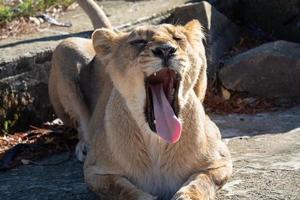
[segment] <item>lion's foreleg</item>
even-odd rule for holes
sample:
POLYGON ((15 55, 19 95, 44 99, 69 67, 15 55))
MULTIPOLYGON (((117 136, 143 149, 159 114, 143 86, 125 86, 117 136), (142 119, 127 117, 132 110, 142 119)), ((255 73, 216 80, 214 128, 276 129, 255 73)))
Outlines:
POLYGON ((231 175, 232 174, 232 170, 231 161, 229 161, 227 165, 215 169, 211 169, 206 172, 204 172, 192 175, 179 191, 173 196, 172 200, 211 200, 215 198, 216 191, 222 187, 227 181, 231 175))
POLYGON ((142 191, 137 188, 127 179, 123 177, 116 175, 100 175, 90 174, 85 177, 86 181, 86 182, 91 190, 95 192, 100 198, 102 200, 152 200, 156 199, 156 198, 142 191))

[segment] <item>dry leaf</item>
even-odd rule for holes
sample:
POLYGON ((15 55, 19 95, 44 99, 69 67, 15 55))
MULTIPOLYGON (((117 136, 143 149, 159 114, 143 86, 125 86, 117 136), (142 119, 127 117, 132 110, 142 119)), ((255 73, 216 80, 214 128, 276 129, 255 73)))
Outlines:
POLYGON ((31 163, 31 161, 26 159, 21 159, 22 164, 27 165, 31 163))
POLYGON ((231 94, 226 88, 222 87, 221 86, 222 96, 224 99, 225 100, 226 100, 230 99, 231 95, 231 94))

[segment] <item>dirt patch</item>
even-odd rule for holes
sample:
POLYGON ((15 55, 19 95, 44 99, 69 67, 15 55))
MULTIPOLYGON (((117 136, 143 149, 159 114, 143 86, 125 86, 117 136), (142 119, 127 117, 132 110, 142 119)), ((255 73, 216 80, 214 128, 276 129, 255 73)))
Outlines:
MULTIPOLYGON (((0 138, 0 170, 5 170, 13 168, 20 165, 25 164, 40 165, 35 162, 38 159, 52 155, 56 153, 64 152, 68 152, 70 156, 73 155, 76 143, 78 142, 77 135, 77 131, 73 129, 67 128, 62 125, 58 125, 57 123, 47 123, 40 127, 35 127, 31 126, 30 130, 21 132, 17 132, 14 134, 5 136, 0 138)), ((53 165, 65 161, 63 160, 55 163, 49 163, 46 165, 53 165)))
POLYGON ((28 18, 19 18, 21 19, 14 20, 11 22, 4 24, 0 25, 0 40, 7 39, 5 38, 11 37, 15 37, 21 35, 32 33, 37 31, 38 26, 32 23, 30 23, 28 18))
POLYGON ((0 15, 2 17, 0 23, 0 40, 5 39, 9 37, 15 37, 20 35, 24 35, 37 32, 39 28, 45 27, 45 19, 42 17, 35 17, 45 14, 53 18, 57 18, 64 13, 69 10, 74 10, 78 5, 77 3, 73 3, 72 4, 73 0, 68 0, 64 1, 57 2, 53 1, 8 1, 3 4, 3 2, 0 3, 0 8, 2 8, 0 15))
POLYGON ((273 111, 279 110, 274 100, 256 97, 251 96, 250 98, 248 94, 238 93, 232 93, 226 89, 222 88, 223 91, 217 93, 212 89, 208 89, 204 102, 204 105, 207 112, 211 113, 226 114, 230 113, 249 114, 254 114, 262 112, 273 111))

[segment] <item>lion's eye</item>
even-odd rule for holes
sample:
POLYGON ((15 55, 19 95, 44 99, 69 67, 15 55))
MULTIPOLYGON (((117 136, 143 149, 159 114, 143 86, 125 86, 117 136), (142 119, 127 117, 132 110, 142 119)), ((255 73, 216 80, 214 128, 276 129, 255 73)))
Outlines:
POLYGON ((177 36, 173 36, 173 39, 176 41, 181 41, 183 39, 181 37, 177 36))
POLYGON ((141 48, 146 46, 148 42, 148 41, 142 39, 138 39, 138 40, 131 41, 130 44, 137 47, 141 48))

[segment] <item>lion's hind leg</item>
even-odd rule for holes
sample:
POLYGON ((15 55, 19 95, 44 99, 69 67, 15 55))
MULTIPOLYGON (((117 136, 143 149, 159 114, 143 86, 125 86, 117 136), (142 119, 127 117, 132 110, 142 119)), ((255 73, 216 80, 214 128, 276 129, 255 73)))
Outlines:
POLYGON ((65 111, 62 104, 61 103, 58 95, 58 91, 56 88, 57 85, 55 80, 56 76, 56 75, 53 74, 57 73, 53 70, 53 66, 50 74, 48 87, 50 100, 55 112, 57 116, 58 117, 63 121, 64 125, 69 126, 67 127, 72 127, 76 128, 76 127, 73 120, 70 117, 65 111))
POLYGON ((88 124, 90 116, 89 110, 88 109, 82 98, 82 96, 77 84, 76 85, 76 81, 69 80, 61 84, 61 89, 59 93, 60 101, 63 106, 65 112, 69 117, 72 121, 73 127, 77 128, 77 129, 79 136, 79 141, 76 147, 75 153, 78 160, 83 161, 85 159, 88 148, 90 141, 88 137, 88 124), (65 91, 70 91, 68 92, 63 92, 65 91))
POLYGON ((93 52, 85 51, 84 46, 89 46, 89 41, 81 39, 69 39, 61 43, 55 50, 53 54, 52 65, 49 80, 49 93, 52 104, 58 117, 62 119, 65 124, 72 127, 77 128, 79 135, 79 141, 76 147, 76 157, 82 162, 85 158, 90 139, 88 136, 88 125, 90 117, 90 112, 84 99, 80 88, 78 79, 81 68, 89 63, 94 56, 93 52))

